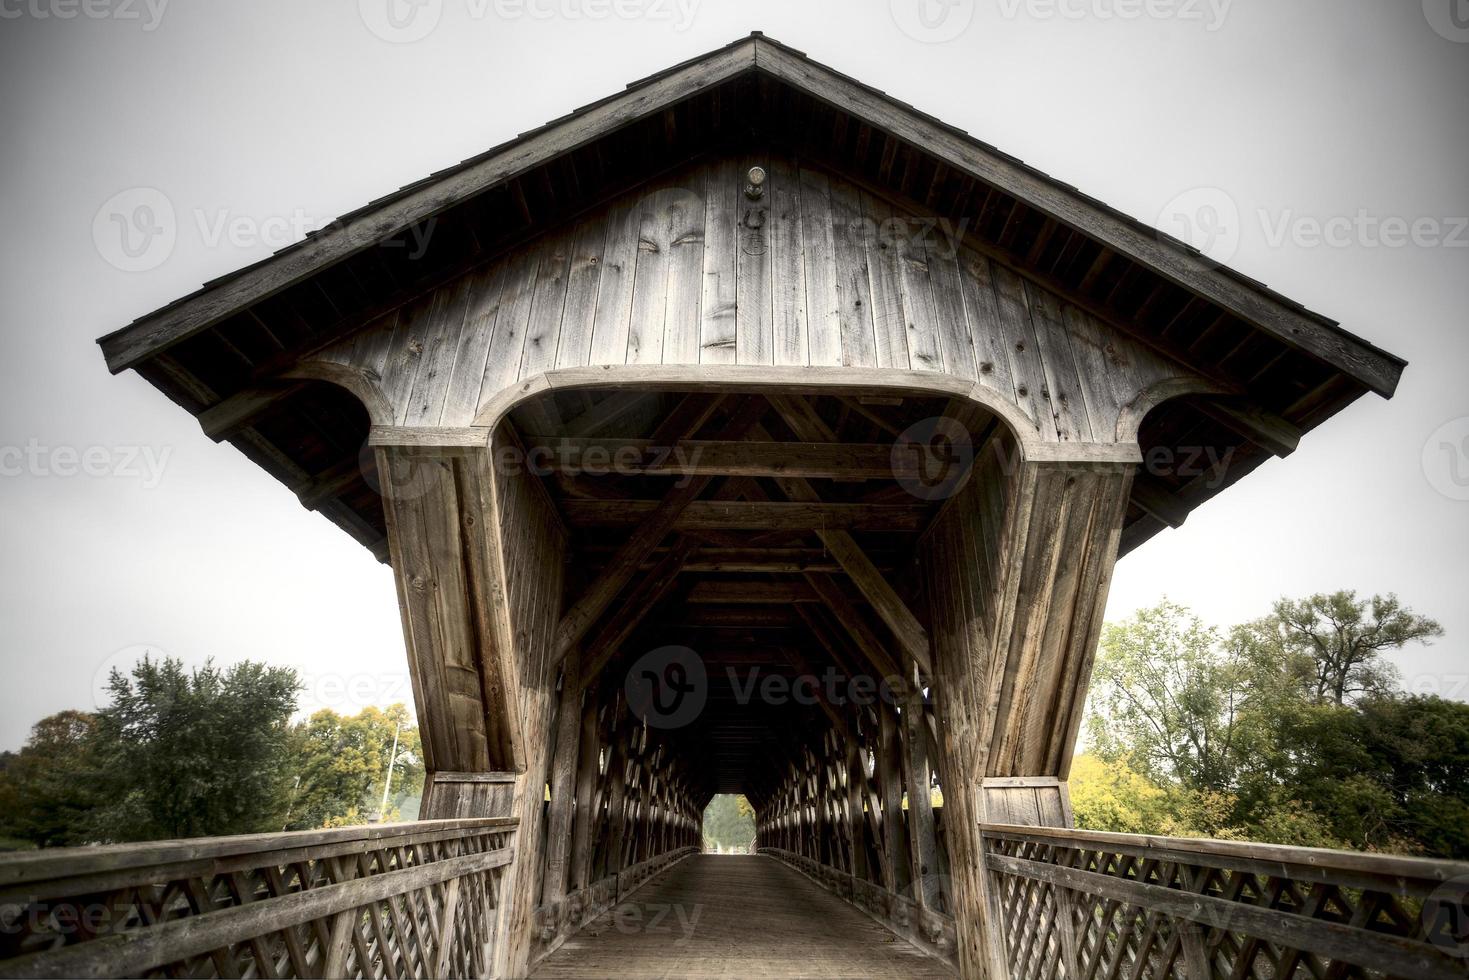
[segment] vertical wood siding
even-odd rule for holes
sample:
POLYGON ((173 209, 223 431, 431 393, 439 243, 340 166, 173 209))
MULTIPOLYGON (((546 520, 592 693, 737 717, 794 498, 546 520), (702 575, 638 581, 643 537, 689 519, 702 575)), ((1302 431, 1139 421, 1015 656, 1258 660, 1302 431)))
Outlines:
POLYGON ((905 209, 832 173, 780 156, 760 154, 701 163, 657 181, 419 298, 320 355, 325 360, 349 366, 381 390, 401 426, 471 425, 479 407, 505 388, 552 369, 620 364, 843 366, 938 372, 979 383, 1020 408, 1042 441, 1112 442, 1123 410, 1151 386, 1187 372, 1094 316, 966 246, 951 224, 905 209), (758 163, 768 170, 765 194, 753 202, 743 192, 747 167, 758 163))

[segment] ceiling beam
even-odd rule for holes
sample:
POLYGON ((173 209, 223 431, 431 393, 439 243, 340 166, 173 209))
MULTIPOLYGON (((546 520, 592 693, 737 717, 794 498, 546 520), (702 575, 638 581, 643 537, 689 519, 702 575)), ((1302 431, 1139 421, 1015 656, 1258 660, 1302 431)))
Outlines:
MULTIPOLYGON (((650 502, 637 529, 614 555, 609 565, 587 588, 558 624, 553 640, 552 660, 558 662, 574 644, 580 641, 593 623, 637 572, 642 563, 676 526, 683 514, 712 481, 713 477, 693 477, 673 489, 662 501, 650 502)), ((733 414, 722 426, 720 438, 736 438, 757 423, 768 407, 760 396, 748 396, 740 401, 733 414)), ((565 506, 603 502, 567 502, 565 506)))
MULTIPOLYGON (((645 501, 565 500, 561 505, 568 524, 574 527, 611 527, 646 524, 656 518, 667 530, 688 531, 724 529, 750 531, 811 531, 820 528, 879 531, 917 531, 926 525, 927 506, 920 504, 873 504, 723 501, 681 501, 677 511, 664 510, 665 501, 645 501)), ((698 481, 708 481, 713 477, 692 477, 698 481)), ((687 495, 676 489, 673 494, 687 495)))
POLYGON ((565 438, 541 440, 527 451, 536 466, 563 473, 595 475, 723 475, 855 480, 915 478, 918 474, 918 460, 914 454, 901 454, 895 459, 890 445, 808 441, 801 442, 685 440, 672 443, 655 439, 565 438))
POLYGON ((1302 434, 1300 427, 1246 399, 1227 397, 1200 397, 1191 400, 1190 404, 1206 415, 1238 434, 1250 440, 1278 457, 1288 456, 1298 447, 1302 434))
MULTIPOLYGON (((923 676, 932 676, 931 643, 926 630, 904 601, 849 534, 843 530, 817 529, 817 535, 892 632, 899 645, 918 665, 923 676)), ((779 477, 774 482, 791 501, 809 503, 821 501, 821 496, 807 480, 797 477, 779 477)), ((798 438, 807 439, 820 432, 805 415, 787 411, 785 398, 774 406, 798 438)), ((896 454, 913 460, 917 454, 896 454)), ((757 428, 751 433, 759 437, 763 432, 757 428)))
POLYGON ((586 669, 582 672, 581 685, 584 689, 592 684, 647 615, 668 593, 676 583, 682 566, 698 547, 697 543, 684 539, 678 542, 635 586, 607 624, 595 636, 586 649, 586 669))

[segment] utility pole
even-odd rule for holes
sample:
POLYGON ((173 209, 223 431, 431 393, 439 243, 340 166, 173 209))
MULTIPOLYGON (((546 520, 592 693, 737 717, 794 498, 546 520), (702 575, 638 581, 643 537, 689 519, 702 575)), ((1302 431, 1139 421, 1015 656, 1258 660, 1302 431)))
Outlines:
POLYGON ((384 820, 387 810, 393 769, 396 761, 396 754, 399 742, 399 736, 401 729, 401 720, 396 725, 389 762, 387 768, 383 793, 379 811, 379 820, 384 820))

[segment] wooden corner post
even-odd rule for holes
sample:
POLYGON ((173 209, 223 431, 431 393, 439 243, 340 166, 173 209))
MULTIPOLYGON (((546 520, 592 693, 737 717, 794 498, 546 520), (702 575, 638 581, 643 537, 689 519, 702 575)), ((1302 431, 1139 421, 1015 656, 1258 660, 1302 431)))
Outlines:
POLYGON ((1013 453, 999 452, 977 459, 972 476, 922 542, 920 553, 930 605, 947 835, 961 974, 967 977, 1008 980, 999 910, 986 873, 981 824, 987 821, 1068 827, 1071 821, 1065 782, 1080 721, 1133 472, 1133 464, 1115 461, 1015 461, 1013 453))

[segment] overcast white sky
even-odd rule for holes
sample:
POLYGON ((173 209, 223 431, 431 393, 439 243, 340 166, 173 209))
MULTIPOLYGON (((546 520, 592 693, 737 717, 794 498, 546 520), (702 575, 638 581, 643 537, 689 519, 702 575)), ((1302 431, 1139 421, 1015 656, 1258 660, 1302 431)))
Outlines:
POLYGON ((1469 9, 1463 0, 949 0, 725 2, 698 0, 373 0, 303 3, 298 0, 0 0, 1 210, 9 232, 0 243, 0 627, 0 748, 18 747, 35 719, 66 707, 92 708, 98 674, 144 647, 190 660, 256 658, 300 668, 316 701, 350 711, 363 702, 411 701, 390 570, 234 451, 204 439, 194 421, 134 375, 108 376, 94 338, 290 241, 292 224, 320 222, 677 62, 759 29, 1155 224, 1178 212, 1220 214, 1230 263, 1412 362, 1393 402, 1369 397, 1310 437, 1292 458, 1271 463, 1118 566, 1108 615, 1116 619, 1167 594, 1221 625, 1262 614, 1274 597, 1341 588, 1394 592, 1447 627, 1445 640, 1399 659, 1414 688, 1469 699, 1469 604, 1465 600, 1469 485, 1466 295, 1469 290, 1469 9), (177 237, 166 259, 139 273, 94 239, 94 219, 110 197, 142 187, 160 190, 176 213, 177 237), (1316 242, 1311 222, 1350 219, 1342 240, 1316 242), (1397 222, 1416 223, 1415 243, 1391 245, 1397 222), (90 448, 92 467, 112 475, 65 475, 90 448), (216 234, 229 221, 257 238, 216 234))

